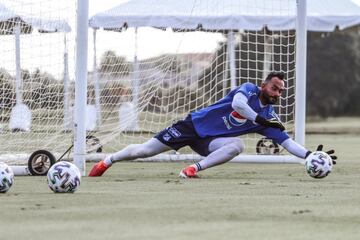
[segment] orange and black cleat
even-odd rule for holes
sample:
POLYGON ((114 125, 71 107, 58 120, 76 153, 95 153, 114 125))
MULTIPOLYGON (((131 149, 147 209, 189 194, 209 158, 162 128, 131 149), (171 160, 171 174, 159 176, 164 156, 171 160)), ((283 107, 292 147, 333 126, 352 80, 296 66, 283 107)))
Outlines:
POLYGON ((198 178, 196 168, 192 166, 189 166, 187 167, 182 170, 181 171, 179 175, 179 177, 186 178, 198 178))
POLYGON ((94 165, 89 174, 89 177, 93 177, 102 176, 103 174, 111 165, 107 166, 104 162, 104 160, 101 161, 94 165))

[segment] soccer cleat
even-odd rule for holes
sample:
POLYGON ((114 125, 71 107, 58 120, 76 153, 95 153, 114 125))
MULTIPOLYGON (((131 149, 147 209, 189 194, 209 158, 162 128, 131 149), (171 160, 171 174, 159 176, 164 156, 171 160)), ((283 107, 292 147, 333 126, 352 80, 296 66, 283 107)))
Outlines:
POLYGON ((102 174, 112 165, 107 166, 104 162, 104 160, 101 161, 94 165, 89 174, 89 177, 93 177, 102 176, 102 174))
POLYGON ((179 177, 186 178, 198 178, 196 168, 192 166, 189 166, 185 168, 181 170, 181 171, 179 175, 179 177))

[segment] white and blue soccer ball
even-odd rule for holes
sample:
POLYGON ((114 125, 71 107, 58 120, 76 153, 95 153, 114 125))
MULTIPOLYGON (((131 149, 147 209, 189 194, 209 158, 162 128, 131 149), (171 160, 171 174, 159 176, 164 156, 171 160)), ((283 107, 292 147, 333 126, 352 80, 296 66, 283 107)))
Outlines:
POLYGON ((11 187, 14 181, 14 174, 12 170, 7 164, 0 162, 0 193, 6 193, 11 187))
POLYGON ((47 175, 47 179, 48 185, 51 190, 56 193, 74 193, 78 188, 80 184, 81 178, 81 174, 78 168, 73 164, 69 162, 61 161, 60 161, 51 166, 51 167, 48 171, 47 175))
POLYGON ((321 151, 317 151, 313 152, 306 158, 305 165, 306 172, 312 177, 315 178, 323 178, 327 176, 332 170, 333 165, 331 157, 325 152, 321 151))

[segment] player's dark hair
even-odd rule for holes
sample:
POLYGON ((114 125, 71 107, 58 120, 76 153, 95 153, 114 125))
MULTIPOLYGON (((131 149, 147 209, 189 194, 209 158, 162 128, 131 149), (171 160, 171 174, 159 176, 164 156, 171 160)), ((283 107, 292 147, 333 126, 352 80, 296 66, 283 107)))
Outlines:
POLYGON ((282 72, 278 72, 274 71, 270 73, 269 73, 265 80, 264 81, 264 82, 268 82, 274 77, 280 78, 279 79, 284 81, 285 74, 282 72))

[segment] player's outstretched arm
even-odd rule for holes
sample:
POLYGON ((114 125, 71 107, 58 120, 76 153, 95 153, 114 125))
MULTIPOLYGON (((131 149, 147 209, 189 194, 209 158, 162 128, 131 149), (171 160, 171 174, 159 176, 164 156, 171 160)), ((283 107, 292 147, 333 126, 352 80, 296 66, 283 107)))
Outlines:
MULTIPOLYGON (((281 143, 281 146, 285 148, 288 152, 296 156, 304 159, 312 153, 312 152, 308 150, 304 147, 296 142, 290 138, 287 139, 281 143)), ((337 156, 333 155, 335 152, 334 150, 330 150, 325 152, 332 158, 333 164, 337 164, 336 163, 337 156)), ((323 145, 319 145, 316 151, 322 151, 323 147, 323 145)))
MULTIPOLYGON (((325 151, 332 159, 333 164, 335 165, 337 162, 336 163, 337 157, 335 154, 334 156, 335 150, 331 149, 332 150, 325 151)), ((323 151, 323 145, 321 144, 319 145, 318 146, 316 151, 323 151)), ((305 158, 311 154, 312 153, 311 151, 307 151, 305 158)))
POLYGON ((285 129, 285 127, 278 119, 274 118, 270 119, 266 119, 262 117, 259 115, 257 115, 255 119, 255 122, 263 126, 268 127, 277 128, 284 132, 285 129))
POLYGON ((309 151, 304 147, 293 140, 294 139, 289 138, 287 139, 281 143, 281 146, 285 148, 288 152, 300 158, 301 158, 305 159, 309 151))

